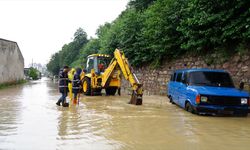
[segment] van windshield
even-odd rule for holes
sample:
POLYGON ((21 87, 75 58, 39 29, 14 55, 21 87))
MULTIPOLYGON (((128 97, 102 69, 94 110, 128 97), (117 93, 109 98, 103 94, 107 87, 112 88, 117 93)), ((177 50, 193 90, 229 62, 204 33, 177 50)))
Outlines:
POLYGON ((207 72, 201 71, 199 72, 193 72, 189 73, 189 84, 192 85, 207 86, 224 87, 234 87, 234 85, 231 78, 229 74, 225 72, 207 72))

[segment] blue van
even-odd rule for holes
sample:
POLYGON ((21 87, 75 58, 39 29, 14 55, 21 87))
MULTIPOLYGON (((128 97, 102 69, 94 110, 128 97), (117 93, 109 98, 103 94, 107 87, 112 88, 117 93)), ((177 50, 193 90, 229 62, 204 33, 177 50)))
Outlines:
POLYGON ((186 110, 192 113, 201 114, 228 114, 233 115, 248 116, 248 109, 250 101, 250 97, 249 93, 240 89, 236 89, 230 76, 229 73, 223 70, 201 69, 184 69, 182 70, 178 70, 174 71, 168 84, 168 89, 167 94, 169 98, 171 103, 175 103, 186 110))

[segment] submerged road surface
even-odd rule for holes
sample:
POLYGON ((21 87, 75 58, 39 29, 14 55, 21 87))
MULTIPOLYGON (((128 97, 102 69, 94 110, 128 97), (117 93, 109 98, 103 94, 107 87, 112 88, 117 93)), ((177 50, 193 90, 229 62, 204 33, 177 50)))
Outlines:
POLYGON ((136 106, 127 104, 130 96, 115 96, 111 97, 103 96, 89 97, 81 96, 80 106, 65 108, 59 107, 54 104, 60 96, 57 89, 57 84, 43 78, 41 81, 34 82, 23 85, 0 90, 0 149, 16 149, 24 150, 35 149, 52 150, 56 149, 75 150, 79 149, 84 150, 128 150, 132 149, 145 150, 156 150, 161 149, 178 150, 182 149, 193 150, 209 150, 213 149, 238 150, 250 150, 250 117, 221 117, 201 116, 193 115, 174 105, 168 103, 166 97, 156 96, 144 96, 144 102, 143 106, 136 106))

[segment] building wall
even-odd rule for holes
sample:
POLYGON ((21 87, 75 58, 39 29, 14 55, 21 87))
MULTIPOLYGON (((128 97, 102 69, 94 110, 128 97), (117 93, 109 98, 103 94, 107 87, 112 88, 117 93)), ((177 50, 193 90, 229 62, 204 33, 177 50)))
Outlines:
POLYGON ((24 59, 20 50, 16 42, 9 41, 4 39, 0 39, 0 84, 3 83, 14 82, 16 81, 24 78, 24 59))
MULTIPOLYGON (((206 68, 219 69, 223 69, 227 71, 231 74, 233 80, 236 87, 238 87, 240 82, 243 81, 245 84, 245 90, 250 91, 250 53, 246 53, 248 54, 240 55, 236 54, 224 62, 218 63, 220 62, 210 65, 208 65, 206 61, 203 56, 184 56, 178 59, 171 61, 165 61, 161 67, 157 69, 153 69, 148 66, 138 68, 134 68, 135 73, 142 84, 143 84, 144 94, 149 95, 166 95, 167 86, 165 85, 169 82, 171 74, 173 70, 187 68, 206 68)), ((127 81, 123 79, 122 91, 129 93, 128 89, 129 85, 127 81)), ((205 58, 217 60, 222 60, 222 56, 210 55, 205 58)))

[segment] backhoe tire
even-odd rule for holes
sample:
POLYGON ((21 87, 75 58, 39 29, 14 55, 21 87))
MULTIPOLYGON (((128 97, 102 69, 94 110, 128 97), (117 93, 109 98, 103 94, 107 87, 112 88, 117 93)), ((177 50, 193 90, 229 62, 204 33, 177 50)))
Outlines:
POLYGON ((100 88, 98 89, 94 89, 94 94, 95 96, 102 95, 101 91, 103 90, 100 88))
POLYGON ((117 87, 109 87, 105 89, 106 91, 106 95, 115 95, 116 91, 117 91, 117 87))
POLYGON ((91 95, 91 82, 89 78, 87 77, 86 76, 83 80, 83 91, 84 95, 89 95, 87 96, 91 95))

